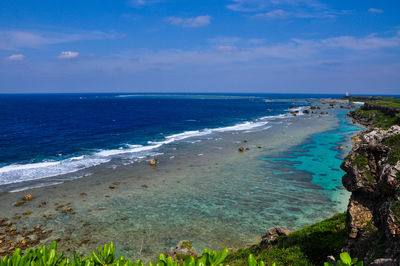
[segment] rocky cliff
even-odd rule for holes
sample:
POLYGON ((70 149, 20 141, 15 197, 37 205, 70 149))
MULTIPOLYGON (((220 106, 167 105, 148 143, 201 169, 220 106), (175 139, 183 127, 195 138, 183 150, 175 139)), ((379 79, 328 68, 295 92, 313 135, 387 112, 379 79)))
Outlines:
POLYGON ((400 160, 400 126, 395 125, 386 130, 375 128, 362 132, 353 139, 355 143, 352 150, 342 163, 341 167, 346 173, 343 177, 342 182, 346 189, 352 192, 348 206, 347 219, 348 240, 345 249, 353 256, 364 260, 367 265, 400 265, 400 160))

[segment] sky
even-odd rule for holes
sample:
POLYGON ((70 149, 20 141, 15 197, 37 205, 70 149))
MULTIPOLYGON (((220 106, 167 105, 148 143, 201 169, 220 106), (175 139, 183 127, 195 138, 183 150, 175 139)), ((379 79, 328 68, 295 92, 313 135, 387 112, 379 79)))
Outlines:
POLYGON ((347 91, 351 94, 400 94, 400 0, 235 0, 76 0, 0 0, 0 93, 133 92, 226 92, 249 93, 332 93, 343 94, 347 91))

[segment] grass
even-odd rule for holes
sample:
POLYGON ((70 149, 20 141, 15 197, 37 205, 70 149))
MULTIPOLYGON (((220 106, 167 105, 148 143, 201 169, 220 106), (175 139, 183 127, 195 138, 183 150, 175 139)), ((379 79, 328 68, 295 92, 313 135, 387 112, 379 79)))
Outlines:
POLYGON ((361 155, 357 155, 354 159, 353 161, 353 165, 356 165, 358 169, 362 170, 365 169, 365 168, 368 164, 368 159, 361 155))
POLYGON ((343 97, 348 99, 351 101, 358 101, 367 102, 370 104, 371 104, 399 109, 400 111, 400 98, 394 97, 386 97, 368 96, 351 96, 347 97, 343 97))
POLYGON ((395 216, 396 220, 396 224, 399 225, 400 225, 400 201, 396 201, 392 203, 391 209, 392 211, 395 216))
POLYGON ((378 110, 364 110, 360 108, 355 111, 358 115, 359 115, 363 117, 368 118, 375 127, 386 129, 390 128, 393 125, 399 124, 399 119, 398 117, 394 117, 384 114, 382 111, 378 110))
POLYGON ((183 249, 185 248, 189 250, 192 249, 192 243, 189 241, 184 241, 181 246, 182 250, 183 249))
POLYGON ((391 149, 388 155, 388 163, 391 165, 395 165, 400 159, 400 135, 393 135, 385 140, 383 143, 385 145, 391 147, 391 149))
POLYGON ((241 249, 228 255, 225 262, 230 265, 247 265, 247 256, 252 253, 258 260, 263 260, 267 265, 271 265, 274 261, 278 265, 322 265, 326 260, 327 256, 331 255, 338 257, 341 249, 345 244, 347 235, 346 230, 346 213, 338 214, 328 219, 304 228, 289 235, 290 236, 280 237, 273 243, 267 246, 255 245, 246 249, 241 249))
POLYGON ((376 105, 377 105, 394 108, 400 110, 400 100, 399 98, 391 97, 378 97, 378 99, 374 101, 369 101, 369 103, 376 105))
POLYGON ((400 125, 400 98, 392 97, 361 96, 352 96, 348 97, 344 97, 352 101, 362 101, 369 104, 368 108, 361 107, 354 111, 359 116, 366 118, 370 122, 372 126, 387 129, 394 125, 400 125), (365 110, 369 108, 371 110, 365 110))

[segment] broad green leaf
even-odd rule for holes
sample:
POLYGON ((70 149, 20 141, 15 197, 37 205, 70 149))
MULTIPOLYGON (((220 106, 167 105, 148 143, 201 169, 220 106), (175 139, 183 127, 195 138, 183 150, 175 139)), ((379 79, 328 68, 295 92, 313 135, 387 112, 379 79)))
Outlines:
POLYGON ((340 258, 345 264, 350 265, 351 265, 352 260, 350 256, 347 252, 344 252, 340 254, 340 258))
POLYGON ((215 259, 214 264, 218 264, 217 265, 223 262, 227 256, 228 254, 228 248, 223 248, 225 249, 222 249, 220 253, 219 253, 215 259))
POLYGON ((251 266, 256 266, 257 263, 254 257, 254 255, 250 254, 248 257, 248 265, 251 266))

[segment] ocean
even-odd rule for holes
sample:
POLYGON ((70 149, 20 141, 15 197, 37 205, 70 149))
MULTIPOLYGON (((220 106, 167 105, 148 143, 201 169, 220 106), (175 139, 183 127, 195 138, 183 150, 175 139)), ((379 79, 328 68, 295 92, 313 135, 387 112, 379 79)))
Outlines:
POLYGON ((136 258, 151 258, 183 239, 189 239, 200 252, 203 248, 242 247, 255 242, 270 226, 281 225, 293 230, 328 217, 345 210, 349 194, 342 188, 340 162, 351 147, 350 137, 362 128, 353 124, 345 115, 349 110, 341 108, 339 104, 333 109, 319 100, 325 98, 337 99, 341 95, 279 94, 33 94, 29 95, 0 95, 0 209, 3 215, 11 217, 16 211, 31 210, 34 206, 11 207, 25 193, 32 193, 37 201, 47 201, 47 207, 42 207, 32 214, 28 220, 16 222, 22 225, 43 223, 54 232, 44 243, 61 237, 60 247, 77 246, 84 252, 113 239, 120 249, 118 254, 136 258), (64 215, 53 210, 52 205, 67 202, 74 208, 76 215, 64 215), (310 105, 321 105, 328 114, 303 114, 302 110, 308 109, 310 105), (155 168, 148 163, 155 156, 159 163, 155 168), (91 237, 84 244, 76 245, 88 237, 88 231, 91 237), (52 214, 52 218, 43 219, 43 214, 52 214), (237 150, 241 146, 248 149, 241 153, 237 150), (295 117, 289 112, 299 110, 295 117))

